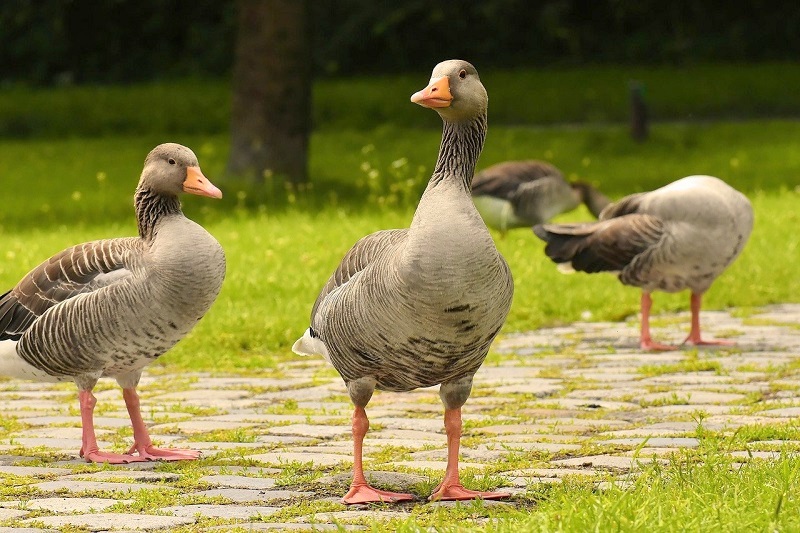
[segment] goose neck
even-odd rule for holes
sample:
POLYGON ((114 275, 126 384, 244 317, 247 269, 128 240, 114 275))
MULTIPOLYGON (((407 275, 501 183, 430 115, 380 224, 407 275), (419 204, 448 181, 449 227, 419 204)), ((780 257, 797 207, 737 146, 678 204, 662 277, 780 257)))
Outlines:
POLYGON ((182 214, 180 200, 175 196, 166 196, 155 192, 147 188, 141 187, 136 190, 134 202, 138 228, 140 237, 145 240, 151 240, 155 237, 157 224, 162 217, 170 215, 182 214))
POLYGON ((466 191, 470 190, 477 161, 484 144, 487 128, 487 118, 485 113, 472 120, 461 122, 452 122, 444 121, 442 138, 435 168, 429 185, 433 186, 445 180, 456 180, 463 185, 466 191))
POLYGON ((578 196, 580 202, 584 203, 590 211, 595 217, 598 217, 604 208, 611 203, 608 197, 607 197, 589 183, 581 182, 575 182, 572 185, 578 196))

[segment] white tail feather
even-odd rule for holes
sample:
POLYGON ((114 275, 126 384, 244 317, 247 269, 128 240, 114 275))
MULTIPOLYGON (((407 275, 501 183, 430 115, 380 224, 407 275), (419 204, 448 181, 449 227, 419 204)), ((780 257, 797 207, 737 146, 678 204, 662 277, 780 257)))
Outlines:
POLYGON ((575 273, 575 271, 570 262, 566 262, 564 263, 558 263, 557 266, 557 270, 563 274, 570 274, 575 273))
POLYGON ((14 340, 2 340, 0 343, 0 375, 9 377, 39 381, 55 382, 64 380, 67 378, 58 378, 50 375, 43 371, 38 369, 27 363, 17 354, 16 348, 18 341, 14 340))
POLYGON ((305 331, 304 335, 293 344, 292 350, 295 354, 303 356, 309 356, 318 355, 323 357, 326 361, 331 362, 327 347, 318 337, 313 337, 311 334, 311 327, 305 331))

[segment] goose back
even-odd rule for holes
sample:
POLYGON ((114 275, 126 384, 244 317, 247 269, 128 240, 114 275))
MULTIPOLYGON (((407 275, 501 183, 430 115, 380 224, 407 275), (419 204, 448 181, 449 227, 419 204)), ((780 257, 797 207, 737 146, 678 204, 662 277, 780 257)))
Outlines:
POLYGON ((568 263, 577 270, 589 272, 616 271, 622 283, 639 287, 648 292, 656 290, 674 292, 689 289, 696 293, 704 293, 713 282, 740 254, 752 231, 753 215, 751 204, 745 196, 717 178, 709 176, 691 176, 676 181, 654 191, 631 195, 605 208, 599 222, 579 225, 540 225, 533 229, 538 236, 548 242, 544 252, 556 262, 568 263))
POLYGON ((526 161, 508 161, 489 166, 476 174, 471 186, 473 196, 479 196, 486 195, 509 200, 513 199, 519 186, 525 183, 548 177, 559 178, 565 181, 562 173, 557 167, 543 161, 533 160, 526 161))
POLYGON ((508 161, 490 166, 477 174, 472 184, 472 194, 473 200, 484 221, 490 226, 502 231, 519 227, 530 227, 537 224, 545 223, 559 214, 573 210, 584 202, 594 216, 598 216, 602 209, 609 204, 608 198, 590 184, 578 181, 570 183, 564 177, 561 171, 551 164, 536 160, 508 161))

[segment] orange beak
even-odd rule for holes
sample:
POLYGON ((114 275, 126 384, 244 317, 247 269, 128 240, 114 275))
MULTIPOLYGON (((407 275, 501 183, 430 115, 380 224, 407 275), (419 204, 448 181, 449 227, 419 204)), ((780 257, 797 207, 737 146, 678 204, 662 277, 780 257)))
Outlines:
POLYGON ((428 86, 422 90, 415 93, 411 96, 411 102, 416 103, 424 107, 433 108, 440 108, 449 107, 453 98, 450 91, 449 81, 448 77, 444 76, 436 79, 431 80, 428 86))
POLYGON ((183 184, 183 191, 187 193, 219 199, 222 198, 222 192, 207 179, 202 173, 199 167, 195 166, 191 167, 187 167, 187 176, 183 184))

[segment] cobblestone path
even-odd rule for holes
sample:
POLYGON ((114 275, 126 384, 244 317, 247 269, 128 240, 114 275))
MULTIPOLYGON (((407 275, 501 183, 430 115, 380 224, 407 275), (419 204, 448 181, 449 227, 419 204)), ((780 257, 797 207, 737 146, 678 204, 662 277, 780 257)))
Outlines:
MULTIPOLYGON (((144 414, 156 443, 203 450, 202 460, 189 463, 142 463, 118 466, 89 465, 79 459, 80 427, 74 384, 52 385, 0 379, 0 531, 57 531, 70 526, 93 531, 174 529, 183 526, 192 531, 312 530, 363 529, 363 524, 408 516, 415 506, 453 504, 427 503, 425 498, 443 475, 446 453, 441 406, 436 390, 427 389, 401 394, 377 392, 367 409, 372 425, 365 442, 365 466, 379 486, 413 492, 420 500, 406 505, 348 508, 338 503, 348 484, 351 455, 349 418, 352 410, 340 378, 321 360, 296 358, 275 375, 257 377, 146 373, 141 386, 144 414)), ((558 483, 564 476, 579 475, 607 482, 630 474, 642 460, 660 460, 679 450, 698 446, 698 423, 707 430, 732 431, 742 426, 781 424, 797 419, 800 409, 800 305, 789 304, 748 311, 703 312, 704 332, 738 341, 736 348, 643 353, 637 347, 638 322, 584 323, 504 336, 476 376, 473 394, 464 409, 465 427, 461 453, 466 485, 489 481, 487 488, 503 487, 516 496, 541 483, 558 483)), ((112 380, 99 383, 96 421, 100 446, 124 452, 130 441, 129 423, 119 389, 112 380)), ((655 317, 654 338, 679 343, 688 332, 688 313, 655 317)), ((730 452, 741 457, 770 457, 781 443, 764 440, 730 452)))

